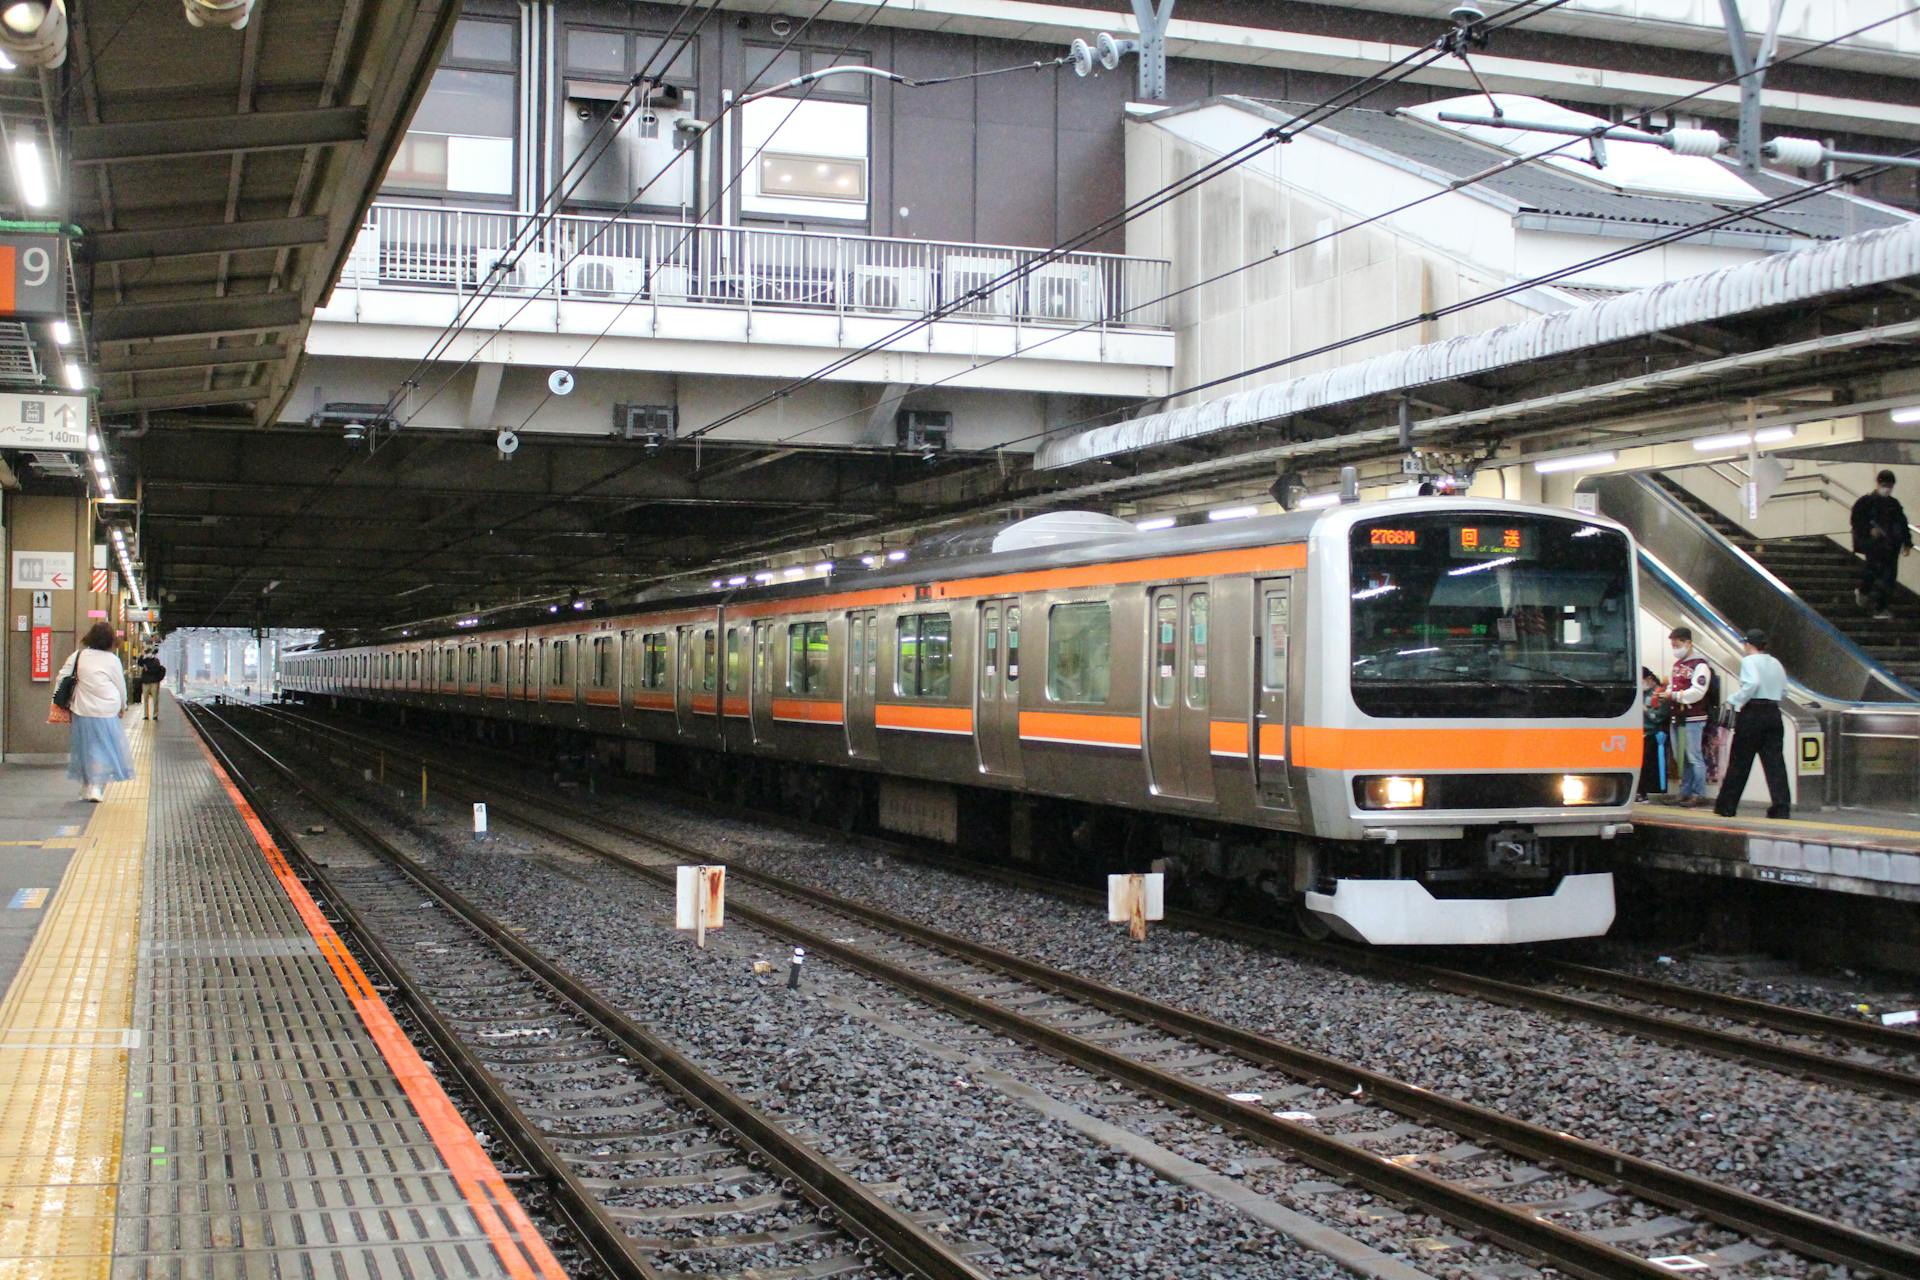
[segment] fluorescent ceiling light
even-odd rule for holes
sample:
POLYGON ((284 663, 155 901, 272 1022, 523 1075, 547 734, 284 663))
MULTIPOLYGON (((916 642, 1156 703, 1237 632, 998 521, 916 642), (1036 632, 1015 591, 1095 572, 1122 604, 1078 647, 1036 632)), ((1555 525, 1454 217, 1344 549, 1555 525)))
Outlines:
POLYGON ((897 562, 904 561, 907 557, 907 552, 904 550, 894 550, 888 552, 886 557, 889 562, 897 562))
POLYGON ((716 579, 711 582, 711 588, 716 589, 723 587, 723 580, 719 579, 716 579))
POLYGON ((101 440, 97 433, 90 432, 88 436, 87 446, 89 450, 97 452, 101 449, 101 440))
POLYGON ((1136 522, 1135 529, 1142 532, 1148 532, 1172 528, 1176 520, 1170 516, 1153 518, 1136 522))
POLYGON ((16 181, 22 202, 29 207, 37 209, 46 207, 49 201, 47 177, 38 145, 34 137, 17 137, 12 145, 16 181))
POLYGON ((1536 473, 1547 474, 1608 466, 1617 461, 1617 453, 1610 451, 1547 459, 1533 463, 1536 473))
POLYGON ((1890 419, 1896 423, 1907 424, 1920 423, 1920 405, 1912 405, 1894 409, 1890 413, 1890 419))
POLYGON ((796 578, 801 576, 806 570, 802 567, 797 565, 788 567, 783 570, 783 576, 790 578, 796 578))
POLYGON ((1338 492, 1329 492, 1304 497, 1295 502, 1295 510, 1304 510, 1325 508, 1337 505, 1341 499, 1338 492))
POLYGON ((814 572, 824 574, 829 574, 833 572, 834 566, 833 562, 829 561, 816 563, 813 567, 814 572))
POLYGON ((1747 447, 1751 444, 1769 444, 1778 443, 1791 439, 1795 433, 1793 427, 1775 427, 1763 429, 1750 436, 1744 432, 1698 438, 1692 442, 1694 450, 1702 452, 1713 452, 1747 447))
POLYGON ((50 327, 51 335, 55 343, 60 346, 67 346, 72 340, 72 332, 70 324, 65 320, 54 320, 50 327))
POLYGON ((735 575, 727 579, 727 586, 737 586, 744 585, 747 580, 745 576, 741 575, 735 575))
POLYGON ((84 371, 78 363, 73 361, 67 361, 64 367, 65 380, 68 387, 74 390, 83 390, 86 386, 84 371))
POLYGON ((1253 517, 1258 514, 1258 507, 1253 505, 1214 509, 1208 512, 1208 520, 1214 522, 1228 521, 1253 517))
POLYGON ((107 463, 103 456, 94 455, 92 459, 93 468, 98 473, 104 475, 107 471, 107 463))
POLYGON ((771 582, 775 579, 775 575, 770 571, 761 571, 754 574, 753 578, 756 583, 766 584, 771 582))

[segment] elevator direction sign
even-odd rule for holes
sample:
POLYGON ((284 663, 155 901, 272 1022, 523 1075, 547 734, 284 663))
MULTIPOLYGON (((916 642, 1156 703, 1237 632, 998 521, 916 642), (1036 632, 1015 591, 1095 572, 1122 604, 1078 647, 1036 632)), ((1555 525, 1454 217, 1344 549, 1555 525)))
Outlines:
POLYGON ((86 396, 25 393, 0 393, 0 448, 84 452, 88 433, 89 407, 86 396))

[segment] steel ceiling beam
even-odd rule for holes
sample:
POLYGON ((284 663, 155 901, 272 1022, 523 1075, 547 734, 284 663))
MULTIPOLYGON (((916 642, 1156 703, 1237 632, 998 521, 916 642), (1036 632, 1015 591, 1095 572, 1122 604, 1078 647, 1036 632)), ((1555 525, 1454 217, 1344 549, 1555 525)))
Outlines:
POLYGON ((82 242, 82 253, 99 263, 185 257, 262 249, 294 248, 325 243, 328 234, 327 219, 321 215, 301 217, 261 219, 168 228, 91 232, 82 242))
POLYGON ((367 115, 364 107, 336 107, 315 109, 82 125, 72 128, 69 144, 69 157, 74 164, 98 164, 143 161, 365 142, 368 135, 367 115))
POLYGON ((294 328, 305 319, 299 294, 278 293, 137 303, 97 305, 90 325, 93 338, 100 343, 167 338, 208 337, 294 328))
POLYGON ((103 356, 98 366, 101 375, 201 370, 279 361, 289 355, 289 347, 281 343, 268 343, 245 347, 174 349, 148 349, 116 356, 103 356))
POLYGON ((252 386, 169 393, 101 400, 98 407, 102 416, 224 405, 257 403, 275 394, 270 387, 252 386))

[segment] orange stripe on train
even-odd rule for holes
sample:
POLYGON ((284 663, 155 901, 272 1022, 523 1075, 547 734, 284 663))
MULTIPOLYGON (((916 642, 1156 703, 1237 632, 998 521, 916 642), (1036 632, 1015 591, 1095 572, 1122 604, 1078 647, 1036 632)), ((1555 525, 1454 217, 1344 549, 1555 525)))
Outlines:
POLYGON ((1079 713, 1022 711, 1019 715, 1019 731, 1021 739, 1087 745, 1138 748, 1141 744, 1141 724, 1137 717, 1079 713))
POLYGON ((844 719, 842 706, 838 702, 801 699, 775 698, 772 702, 772 716, 777 721, 841 725, 844 719))
POLYGON ((1242 758, 1249 754, 1249 733, 1247 723, 1239 721, 1209 721, 1209 740, 1210 754, 1242 758))
POLYGON ((1359 729, 1299 725, 1294 730, 1294 763, 1302 767, 1350 770, 1530 770, 1632 768, 1639 764, 1639 734, 1626 729, 1556 728, 1359 729))
POLYGON ((892 704, 877 704, 875 708, 875 723, 878 728, 954 734, 971 734, 973 730, 973 714, 970 708, 892 704))

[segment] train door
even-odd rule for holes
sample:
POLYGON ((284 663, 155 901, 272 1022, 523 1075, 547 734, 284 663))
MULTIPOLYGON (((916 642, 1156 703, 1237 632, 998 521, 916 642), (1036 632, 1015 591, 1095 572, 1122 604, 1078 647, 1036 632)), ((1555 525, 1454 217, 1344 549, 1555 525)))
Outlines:
POLYGON ((757 744, 770 743, 773 730, 773 622, 762 618, 754 622, 752 628, 750 663, 750 712, 753 741, 757 744))
POLYGON ((1150 593, 1146 730, 1149 782, 1158 795, 1206 802, 1214 799, 1211 756, 1210 683, 1208 670, 1210 601, 1207 588, 1199 583, 1157 587, 1150 593))
POLYGON ((869 609, 850 611, 847 615, 847 667, 843 684, 843 719, 850 756, 860 759, 876 759, 878 754, 874 707, 878 676, 879 640, 877 611, 869 609))
POLYGON ((694 706, 698 675, 695 658, 698 648, 698 628, 688 625, 675 627, 674 680, 676 721, 678 732, 683 736, 691 736, 697 728, 697 717, 694 706))
POLYGON ((1018 781, 1022 775, 1019 732, 1019 663, 1020 603, 1015 597, 983 600, 978 607, 978 631, 974 715, 980 770, 990 776, 1018 781))
POLYGON ((1266 807, 1293 808, 1287 761, 1290 755, 1289 728, 1289 668, 1291 653, 1292 582, 1287 578, 1261 580, 1257 586, 1255 625, 1254 670, 1257 676, 1254 704, 1252 742, 1258 802, 1266 807))

